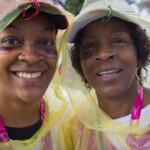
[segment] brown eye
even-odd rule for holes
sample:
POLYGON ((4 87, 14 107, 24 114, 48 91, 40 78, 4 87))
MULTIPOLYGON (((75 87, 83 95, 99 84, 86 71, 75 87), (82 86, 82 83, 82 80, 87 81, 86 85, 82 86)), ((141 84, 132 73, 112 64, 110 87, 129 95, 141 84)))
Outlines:
POLYGON ((8 44, 19 44, 19 40, 15 38, 7 38, 9 39, 5 39, 1 42, 3 43, 8 44))
POLYGON ((3 39, 0 44, 0 49, 7 50, 8 50, 12 49, 17 48, 21 45, 21 41, 16 37, 7 37, 3 39))
POLYGON ((54 46, 56 44, 54 42, 48 39, 44 39, 40 41, 39 44, 43 46, 54 46))
POLYGON ((55 42, 54 43, 51 39, 47 39, 43 38, 45 39, 41 39, 38 44, 39 44, 39 45, 45 52, 50 54, 53 53, 57 53, 55 42))
POLYGON ((112 42, 113 45, 118 46, 122 46, 126 45, 126 40, 122 39, 114 39, 112 42))
POLYGON ((84 45, 82 49, 88 49, 92 48, 97 47, 97 44, 93 42, 89 42, 91 43, 85 44, 85 47, 84 45))
POLYGON ((43 40, 42 39, 41 44, 45 46, 49 46, 52 45, 52 42, 48 40, 43 40))

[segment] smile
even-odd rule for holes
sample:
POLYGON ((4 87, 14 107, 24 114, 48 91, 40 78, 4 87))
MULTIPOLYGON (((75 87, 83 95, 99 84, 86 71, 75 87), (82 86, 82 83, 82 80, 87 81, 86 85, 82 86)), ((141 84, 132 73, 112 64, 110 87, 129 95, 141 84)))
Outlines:
POLYGON ((34 79, 40 77, 42 74, 42 72, 26 73, 28 72, 16 72, 16 75, 21 78, 34 79))
POLYGON ((118 70, 114 70, 104 71, 96 74, 96 75, 101 76, 103 76, 115 73, 119 73, 121 70, 119 68, 118 70))

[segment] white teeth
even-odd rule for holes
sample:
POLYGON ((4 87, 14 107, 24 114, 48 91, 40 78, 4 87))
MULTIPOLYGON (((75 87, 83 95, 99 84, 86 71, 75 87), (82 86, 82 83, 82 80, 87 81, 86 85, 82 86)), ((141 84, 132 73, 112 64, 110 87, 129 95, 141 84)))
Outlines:
POLYGON ((23 73, 21 71, 20 73, 20 77, 23 77, 23 73))
POLYGON ((119 71, 117 70, 109 70, 111 71, 106 71, 98 73, 98 75, 102 75, 111 73, 115 73, 119 71))
POLYGON ((22 77, 26 78, 27 74, 25 73, 23 73, 22 77))
POLYGON ((41 76, 41 72, 31 73, 21 72, 17 72, 16 75, 21 78, 26 78, 31 79, 32 78, 33 79, 41 76))
POLYGON ((27 78, 31 78, 32 75, 28 73, 27 76, 27 78))
POLYGON ((37 76, 36 72, 35 74, 34 72, 32 75, 32 78, 36 78, 37 76))

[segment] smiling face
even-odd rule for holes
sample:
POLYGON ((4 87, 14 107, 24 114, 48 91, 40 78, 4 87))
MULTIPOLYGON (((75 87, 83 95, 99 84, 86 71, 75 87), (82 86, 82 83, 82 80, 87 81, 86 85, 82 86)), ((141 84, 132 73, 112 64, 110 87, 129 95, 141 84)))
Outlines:
POLYGON ((40 13, 35 17, 28 21, 25 21, 21 15, 14 21, 5 29, 0 33, 0 94, 8 99, 15 100, 21 100, 24 102, 30 102, 39 101, 42 97, 46 90, 54 74, 56 67, 57 56, 57 52, 55 42, 56 38, 55 37, 55 30, 53 22, 48 15, 44 13, 40 13))
POLYGON ((125 23, 112 19, 105 25, 102 26, 100 18, 86 26, 83 32, 83 37, 81 43, 80 57, 81 65, 84 74, 86 78, 91 85, 96 91, 98 97, 110 97, 117 96, 121 95, 131 88, 136 87, 137 83, 135 76, 137 69, 138 64, 136 50, 134 43, 131 38, 129 31, 125 23))

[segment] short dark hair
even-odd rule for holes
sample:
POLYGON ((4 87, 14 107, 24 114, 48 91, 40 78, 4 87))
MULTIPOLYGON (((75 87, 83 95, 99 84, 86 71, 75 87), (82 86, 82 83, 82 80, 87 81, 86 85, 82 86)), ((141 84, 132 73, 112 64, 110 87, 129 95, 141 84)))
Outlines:
MULTIPOLYGON (((111 17, 116 20, 125 23, 129 31, 130 36, 132 39, 135 45, 137 52, 137 58, 141 63, 141 65, 139 69, 138 70, 137 74, 140 79, 141 84, 143 83, 141 82, 145 79, 142 75, 142 69, 143 69, 147 72, 146 66, 150 63, 150 58, 149 60, 150 52, 150 39, 147 35, 145 29, 142 29, 139 25, 123 20, 116 17, 111 17)), ((70 53, 72 64, 75 69, 79 74, 80 75, 82 80, 85 84, 87 88, 91 88, 91 86, 86 79, 81 66, 80 58, 81 40, 82 42, 83 33, 84 29, 81 29, 77 34, 75 38, 73 47, 71 48, 70 53)))

